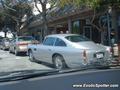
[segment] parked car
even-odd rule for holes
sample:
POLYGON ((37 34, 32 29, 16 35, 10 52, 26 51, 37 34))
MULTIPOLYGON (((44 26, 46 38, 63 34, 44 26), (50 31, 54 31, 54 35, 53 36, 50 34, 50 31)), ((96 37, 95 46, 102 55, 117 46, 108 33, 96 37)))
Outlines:
POLYGON ((2 39, 4 38, 0 37, 0 49, 2 49, 2 39))
MULTIPOLYGON (((18 37, 12 40, 10 44, 9 52, 11 53, 15 53, 15 55, 19 55, 20 52, 25 52, 26 53, 27 52, 27 48, 28 44, 36 43, 36 40, 31 36, 18 36, 18 37)), ((38 42, 37 41, 37 43, 38 43, 38 42)))
POLYGON ((111 55, 110 53, 104 46, 96 44, 92 41, 91 41, 87 38, 85 36, 74 34, 58 34, 54 35, 49 35, 45 37, 45 39, 42 44, 34 45, 28 45, 29 60, 34 61, 36 60, 49 63, 54 64, 54 66, 58 69, 63 69, 67 67, 72 68, 78 67, 82 67, 90 65, 97 66, 108 66, 112 59, 111 60, 111 55))
POLYGON ((9 48, 10 43, 10 39, 8 38, 3 38, 1 42, 1 49, 4 50, 8 50, 9 48))

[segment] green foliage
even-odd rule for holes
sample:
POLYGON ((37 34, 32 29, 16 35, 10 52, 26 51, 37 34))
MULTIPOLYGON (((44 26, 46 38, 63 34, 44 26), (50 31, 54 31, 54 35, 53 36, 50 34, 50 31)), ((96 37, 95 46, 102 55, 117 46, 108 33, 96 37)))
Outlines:
POLYGON ((3 8, 1 13, 0 16, 0 23, 5 22, 5 25, 7 23, 11 24, 8 22, 14 22, 15 25, 13 25, 17 27, 16 30, 20 30, 19 29, 22 24, 22 22, 21 22, 24 16, 27 15, 27 19, 25 20, 29 20, 28 19, 32 14, 32 7, 27 1, 29 0, 16 0, 17 2, 13 4, 12 1, 13 0, 0 0, 3 8))
POLYGON ((85 6, 95 9, 100 8, 104 6, 115 6, 120 5, 120 0, 60 0, 60 5, 63 6, 70 4, 72 4, 78 6, 84 5, 85 6))
POLYGON ((25 14, 29 15, 32 14, 32 8, 28 3, 24 3, 27 1, 23 2, 21 2, 21 0, 18 1, 20 2, 18 2, 14 5, 13 6, 11 0, 2 0, 3 9, 3 13, 5 13, 6 17, 10 17, 11 15, 11 19, 13 16, 15 20, 15 17, 17 20, 17 18, 21 19, 25 14))

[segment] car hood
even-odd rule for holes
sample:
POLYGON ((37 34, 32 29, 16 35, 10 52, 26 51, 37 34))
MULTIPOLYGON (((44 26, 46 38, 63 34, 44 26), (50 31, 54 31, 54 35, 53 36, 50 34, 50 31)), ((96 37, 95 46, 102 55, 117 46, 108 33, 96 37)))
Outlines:
POLYGON ((85 41, 87 42, 83 42, 73 43, 73 45, 75 48, 86 49, 99 50, 105 50, 106 49, 103 45, 95 44, 94 42, 90 41, 85 41))

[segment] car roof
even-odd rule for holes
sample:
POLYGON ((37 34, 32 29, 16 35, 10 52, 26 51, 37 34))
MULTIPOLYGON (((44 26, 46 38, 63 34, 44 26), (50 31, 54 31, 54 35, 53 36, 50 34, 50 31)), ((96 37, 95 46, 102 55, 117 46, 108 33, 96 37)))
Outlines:
POLYGON ((17 36, 20 37, 33 37, 31 36, 17 36))
POLYGON ((31 36, 17 36, 18 38, 25 37, 33 37, 31 36))
POLYGON ((53 34, 51 35, 46 36, 49 37, 65 37, 75 35, 79 35, 77 34, 53 34))

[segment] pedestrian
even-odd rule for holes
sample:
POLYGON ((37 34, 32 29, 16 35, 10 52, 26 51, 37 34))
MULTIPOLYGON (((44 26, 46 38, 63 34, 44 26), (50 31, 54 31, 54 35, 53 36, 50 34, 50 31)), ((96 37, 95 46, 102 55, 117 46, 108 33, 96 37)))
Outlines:
POLYGON ((115 32, 113 30, 111 33, 111 45, 113 46, 115 43, 115 32))
POLYGON ((67 29, 66 34, 69 34, 69 31, 67 29))
POLYGON ((60 31, 60 34, 63 34, 63 31, 60 31))

